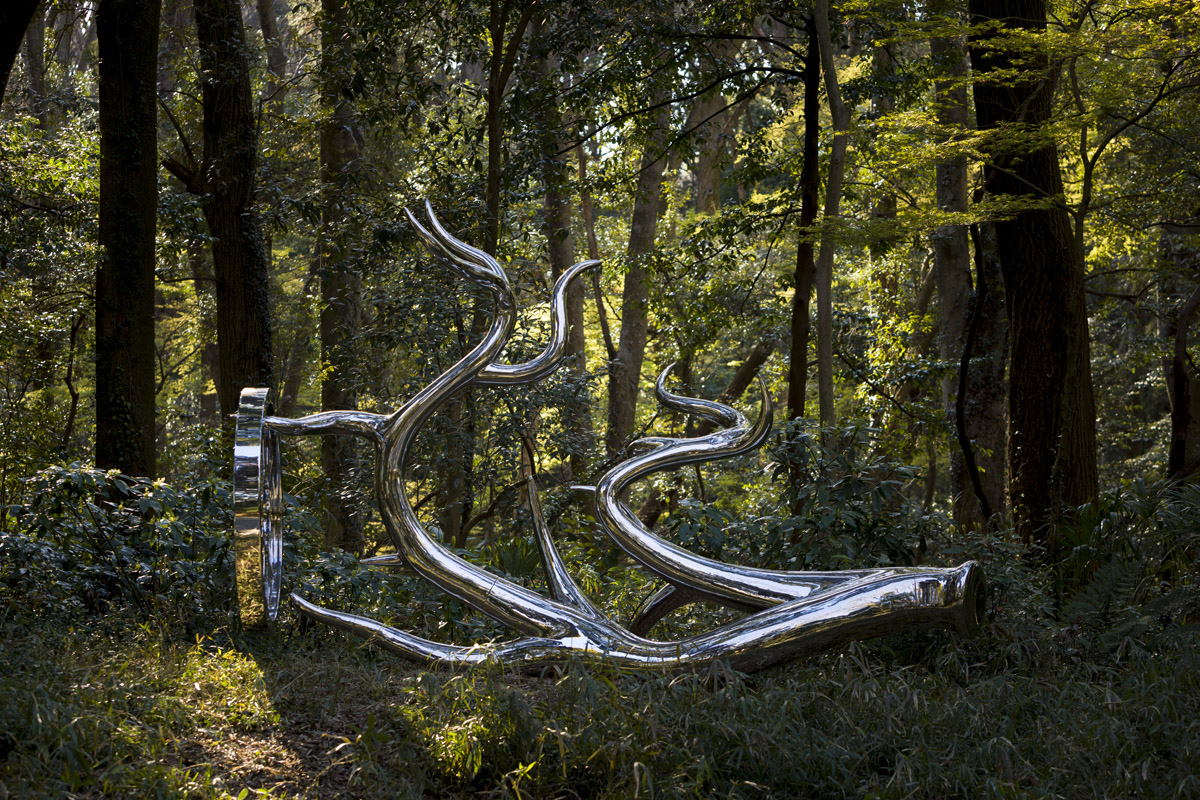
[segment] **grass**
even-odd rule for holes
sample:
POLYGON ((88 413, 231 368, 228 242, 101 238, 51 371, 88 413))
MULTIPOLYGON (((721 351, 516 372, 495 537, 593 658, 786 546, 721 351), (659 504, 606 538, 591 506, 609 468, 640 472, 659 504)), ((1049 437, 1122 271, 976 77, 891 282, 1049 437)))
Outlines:
MULTIPOLYGON (((1083 510, 1067 560, 1051 568, 1035 560, 1008 531, 934 541, 945 564, 979 557, 988 575, 994 617, 975 641, 930 631, 865 642, 747 677, 721 666, 675 675, 625 674, 584 662, 533 678, 492 667, 466 672, 424 670, 329 629, 288 616, 269 634, 241 635, 222 627, 229 605, 222 538, 195 523, 220 518, 179 494, 171 511, 146 520, 118 505, 72 522, 52 501, 60 495, 80 504, 95 496, 101 473, 57 470, 14 530, 0 534, 0 800, 12 797, 114 797, 783 798, 1200 798, 1200 545, 1195 524, 1200 487, 1133 490, 1083 510)), ((494 630, 429 588, 400 576, 386 579, 335 553, 297 566, 301 590, 325 602, 363 609, 429 636, 474 641, 494 630)), ((646 591, 645 582, 614 568, 601 599, 616 611, 646 591)), ((696 605, 659 624, 674 636, 713 624, 712 611, 696 605)), ((166 489, 140 484, 127 490, 152 499, 166 489)))
POLYGON ((0 798, 5 797, 823 797, 1200 797, 1200 657, 1196 633, 1168 627, 1149 644, 1097 651, 1083 632, 1038 625, 1015 608, 1001 614, 979 640, 965 643, 948 634, 911 635, 857 646, 749 677, 720 668, 672 676, 625 675, 584 663, 539 678, 513 675, 496 668, 463 673, 426 671, 322 629, 300 631, 292 622, 267 635, 232 637, 220 631, 199 638, 114 615, 84 627, 30 625, 31 620, 8 620, 0 630, 0 798))

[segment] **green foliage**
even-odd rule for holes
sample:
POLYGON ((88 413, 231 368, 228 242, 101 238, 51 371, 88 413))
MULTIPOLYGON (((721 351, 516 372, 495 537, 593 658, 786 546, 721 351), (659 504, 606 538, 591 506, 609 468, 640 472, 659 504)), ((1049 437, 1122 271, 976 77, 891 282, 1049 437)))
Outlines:
POLYGON ((685 499, 667 521, 668 529, 680 544, 714 559, 792 570, 838 569, 911 564, 921 543, 948 522, 941 515, 925 513, 909 496, 919 473, 915 468, 894 461, 874 445, 877 431, 861 427, 825 429, 797 420, 776 436, 769 448, 769 482, 750 495, 759 498, 759 514, 747 519, 746 514, 685 499))
MULTIPOLYGON (((522 311, 504 359, 514 363, 539 351, 547 336, 543 209, 547 132, 586 155, 589 176, 568 175, 567 195, 591 194, 603 274, 586 311, 587 367, 520 390, 476 390, 462 415, 436 414, 413 444, 406 489, 426 524, 436 525, 446 475, 466 474, 477 522, 459 555, 533 588, 545 588, 518 483, 522 437, 532 439, 549 518, 570 571, 600 605, 622 620, 657 586, 557 492, 572 456, 590 456, 595 477, 607 354, 597 331, 597 302, 617 324, 632 201, 652 101, 670 95, 668 164, 649 306, 648 356, 642 386, 672 360, 688 393, 719 396, 751 344, 776 347, 762 371, 775 398, 782 397, 797 245, 829 232, 837 243, 834 337, 838 430, 791 423, 761 461, 720 464, 652 480, 676 501, 659 530, 687 548, 720 560, 797 570, 982 560, 990 583, 991 626, 974 643, 931 632, 859 645, 750 678, 722 668, 675 676, 616 674, 589 662, 530 679, 491 668, 466 674, 424 672, 289 617, 266 637, 230 640, 228 443, 208 401, 216 312, 208 266, 210 241, 194 199, 165 176, 159 211, 158 322, 160 453, 170 483, 57 465, 87 458, 92 434, 91 313, 99 159, 89 73, 50 59, 52 115, 35 115, 19 61, 0 124, 0 601, 0 787, 7 796, 344 796, 1063 796, 1162 797, 1198 795, 1198 489, 1161 483, 1170 425, 1161 374, 1173 324, 1195 284, 1197 24, 1187 2, 1057 4, 1051 31, 996 43, 1017 53, 1052 53, 1063 65, 1053 125, 981 136, 939 124, 934 103, 947 67, 926 58, 930 35, 968 33, 963 19, 870 0, 837 7, 841 88, 853 109, 842 217, 798 231, 806 8, 719 4, 570 3, 523 40, 501 107, 501 258, 522 311), (1040 565, 1000 519, 989 533, 952 530, 944 465, 953 449, 945 416, 930 255, 938 225, 971 223, 1045 199, 948 215, 936 206, 935 167, 957 153, 979 165, 984 146, 1023 145, 1055 142, 1086 261, 1103 496, 1059 529, 1067 559, 1040 565), (705 156, 720 166, 719 212, 695 212, 696 179, 705 156), (710 130, 690 117, 695 101, 719 91, 729 105, 710 130), (936 450, 919 470, 910 464, 921 438, 936 450), (548 132, 550 104, 569 125, 548 132), (568 425, 587 411, 593 432, 568 425), (535 67, 553 49, 548 75, 535 67)), ((329 360, 317 347, 320 272, 310 263, 321 237, 340 236, 362 284, 345 380, 363 410, 388 411, 414 395, 474 343, 492 302, 428 260, 402 215, 427 197, 451 231, 478 246, 486 218, 488 7, 465 2, 430 10, 369 1, 352 4, 347 88, 362 141, 356 176, 342 195, 321 194, 318 138, 329 113, 320 96, 318 7, 298 4, 280 17, 290 60, 283 102, 263 102, 259 207, 270 229, 276 371, 295 366, 296 415, 315 409, 329 360), (321 223, 327 202, 349 210, 336 231, 321 223)), ((324 550, 318 510, 328 499, 363 510, 372 554, 391 548, 370 503, 371 463, 364 449, 353 486, 328 486, 313 442, 286 442, 285 590, 443 641, 468 644, 511 635, 409 572, 363 567, 356 554, 324 550)), ((184 162, 202 137, 192 34, 175 18, 162 58, 161 152, 184 162)), ((735 612, 698 605, 677 611, 656 631, 673 637, 704 630, 735 612)), ((648 434, 688 435, 688 422, 642 401, 637 425, 648 434)), ((251 69, 258 96, 269 82, 261 61, 251 69)), ((585 227, 576 212, 575 251, 582 258, 585 227)))
POLYGON ((132 478, 113 471, 106 472, 75 465, 68 467, 50 467, 26 479, 22 486, 26 502, 5 509, 4 528, 0 533, 0 596, 8 614, 31 619, 76 619, 109 611, 112 606, 133 606, 142 616, 193 621, 221 619, 230 606, 233 582, 229 532, 232 525, 228 484, 211 481, 180 491, 163 482, 132 478))
POLYGON ((1177 626, 1141 633, 1142 647, 1104 648, 1086 625, 1042 613, 1053 586, 1048 572, 1019 564, 1003 532, 976 542, 989 574, 1007 581, 1003 600, 978 640, 967 642, 945 633, 895 636, 747 677, 720 666, 678 675, 621 674, 587 662, 528 678, 491 667, 465 673, 428 672, 338 637, 281 631, 233 642, 189 639, 112 615, 103 630, 5 626, 0 644, 5 663, 0 689, 10 701, 0 706, 0 780, 13 796, 76 793, 219 797, 258 792, 280 797, 368 795, 409 796, 635 797, 954 796, 1073 796, 1079 785, 1104 798, 1193 796, 1200 738, 1194 719, 1200 688, 1197 631, 1177 626))
POLYGON ((1121 656, 1132 650, 1150 648, 1163 631, 1196 629, 1200 616, 1200 534, 1195 523, 1195 511, 1200 500, 1200 487, 1191 483, 1162 482, 1149 485, 1138 483, 1125 492, 1101 498, 1097 503, 1081 509, 1073 525, 1065 532, 1071 555, 1055 569, 1059 591, 1069 594, 1060 618, 1081 630, 1080 643, 1082 647, 1098 647, 1121 656))

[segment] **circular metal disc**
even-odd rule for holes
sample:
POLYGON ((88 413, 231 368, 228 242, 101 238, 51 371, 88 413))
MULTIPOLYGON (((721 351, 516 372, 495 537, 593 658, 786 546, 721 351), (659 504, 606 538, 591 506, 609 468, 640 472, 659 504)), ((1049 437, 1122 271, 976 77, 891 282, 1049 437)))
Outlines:
POLYGON ((236 424, 234 455, 233 490, 235 526, 234 541, 239 615, 243 628, 263 627, 276 618, 280 602, 282 571, 282 498, 278 438, 274 431, 263 428, 263 417, 266 410, 268 389, 252 387, 242 390, 236 424))

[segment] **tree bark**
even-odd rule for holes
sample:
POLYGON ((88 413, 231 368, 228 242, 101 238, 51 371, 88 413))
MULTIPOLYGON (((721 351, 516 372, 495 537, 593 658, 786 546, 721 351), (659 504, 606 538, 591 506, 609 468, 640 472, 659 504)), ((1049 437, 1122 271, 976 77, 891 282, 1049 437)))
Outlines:
POLYGON ((46 18, 45 9, 39 6, 25 32, 25 43, 26 63, 28 76, 30 109, 43 129, 47 128, 45 48, 44 46, 45 38, 46 18))
POLYGON ((1035 136, 1050 119, 1055 84, 1051 66, 1044 55, 1014 52, 1002 39, 1003 32, 1034 34, 1045 30, 1047 9, 1044 0, 970 0, 972 23, 978 26, 999 24, 999 31, 983 35, 971 43, 972 60, 979 76, 974 88, 978 124, 983 131, 1003 126, 1032 135, 1024 143, 992 150, 985 171, 985 192, 997 198, 1050 200, 1048 206, 1017 211, 1013 216, 996 222, 999 256, 1005 284, 1011 336, 1008 407, 1009 496, 1017 529, 1024 542, 1043 546, 1047 557, 1054 558, 1058 545, 1055 524, 1067 508, 1093 499, 1097 491, 1095 412, 1090 370, 1088 328, 1083 282, 1083 265, 1074 244, 1071 222, 1063 203, 1063 188, 1056 147, 1035 136), (997 71, 1021 69, 1017 77, 997 78, 997 71))
POLYGON ((624 447, 634 431, 639 384, 648 332, 648 295, 649 265, 655 248, 663 175, 667 160, 665 149, 669 116, 664 106, 651 115, 650 128, 640 162, 640 169, 635 190, 626 260, 628 264, 623 286, 621 310, 621 324, 616 357, 610 365, 608 387, 608 417, 606 433, 606 452, 609 458, 615 457, 624 447))
MULTIPOLYGON (((487 136, 487 153, 485 199, 487 212, 483 249, 490 256, 497 255, 501 230, 501 203, 504 155, 504 97, 526 29, 531 21, 536 2, 525 1, 509 35, 508 26, 515 0, 491 0, 489 4, 488 28, 491 47, 487 76, 487 111, 485 121, 487 136)), ((446 411, 452 432, 447 444, 446 468, 440 477, 442 484, 440 523, 444 535, 458 547, 465 545, 474 499, 473 475, 475 450, 474 392, 469 389, 446 402, 446 411)), ((471 316, 470 333, 472 337, 481 336, 486 329, 491 311, 485 307, 477 307, 471 316)))
POLYGON ((719 116, 729 107, 725 97, 715 89, 712 94, 697 100, 696 115, 701 122, 696 133, 698 144, 697 151, 695 189, 695 208, 698 214, 714 214, 720 209, 720 181, 722 169, 724 122, 719 116))
MULTIPOLYGON (((1171 355, 1166 364, 1167 389, 1170 403, 1171 437, 1168 448, 1167 473, 1170 478, 1186 478, 1200 468, 1200 378, 1187 351, 1188 333, 1193 319, 1200 307, 1200 287, 1196 287, 1164 327, 1164 337, 1169 344, 1171 355)), ((1186 274, 1193 269, 1197 259, 1197 252, 1186 244, 1186 240, 1169 230, 1164 230, 1160 237, 1160 252, 1167 267, 1179 274, 1186 274)))
POLYGON ((102 468, 117 468, 130 475, 155 476, 155 426, 154 277, 157 187, 157 108, 155 91, 160 6, 156 0, 102 0, 96 12, 100 55, 99 82, 100 170, 99 235, 101 257, 96 276, 96 464, 102 468))
POLYGON ((73 66, 75 58, 74 48, 75 32, 76 26, 80 18, 80 5, 78 0, 61 0, 55 4, 52 20, 55 33, 55 44, 53 55, 55 61, 64 73, 73 66))
POLYGON ((500 204, 502 169, 503 130, 502 107, 503 99, 525 31, 532 17, 536 3, 526 0, 510 37, 506 36, 508 19, 514 0, 490 0, 489 29, 492 46, 487 85, 487 139, 488 153, 486 183, 486 201, 488 212, 484 251, 490 255, 496 255, 500 232, 500 204))
POLYGON ((953 450, 951 459, 953 492, 952 511, 955 521, 961 524, 985 522, 983 504, 977 495, 981 492, 992 514, 1006 510, 1007 398, 1008 387, 1005 377, 1008 336, 1005 287, 999 259, 996 229, 992 222, 980 222, 974 228, 975 293, 970 319, 975 335, 965 334, 970 341, 970 350, 965 361, 960 358, 968 343, 964 341, 958 353, 951 354, 951 361, 967 364, 967 374, 958 378, 954 391, 962 386, 962 397, 954 398, 950 413, 957 415, 958 399, 964 409, 963 434, 971 450, 971 465, 962 446, 953 450))
MULTIPOLYGON (((358 406, 351 370, 353 356, 350 349, 358 330, 360 284, 351 247, 352 238, 349 208, 357 176, 360 131, 350 99, 351 49, 346 0, 322 0, 321 100, 329 116, 320 131, 320 174, 322 189, 322 215, 318 249, 322 309, 319 323, 322 363, 325 367, 321 388, 322 410, 351 410, 358 406)), ((336 496, 330 497, 326 511, 326 546, 359 552, 363 545, 363 525, 354 496, 355 459, 352 439, 344 436, 322 436, 321 460, 323 469, 336 496)))
POLYGON ((816 273, 812 228, 817 216, 820 177, 819 162, 820 110, 820 51, 812 16, 807 21, 809 43, 804 64, 804 99, 803 103, 804 133, 800 183, 801 203, 793 300, 791 312, 791 338, 788 380, 788 417, 793 420, 804 416, 806 402, 808 370, 808 352, 811 327, 810 304, 816 273))
MULTIPOLYGON (((973 341, 973 358, 966 380, 966 434, 971 446, 988 507, 994 512, 1003 510, 1005 437, 1003 399, 1004 331, 997 336, 996 327, 1008 328, 1004 319, 1003 286, 997 261, 987 260, 995 251, 984 249, 982 241, 979 252, 976 336, 973 341)), ((944 364, 958 363, 966 344, 972 292, 971 251, 967 225, 961 221, 939 225, 933 236, 933 251, 938 293, 939 355, 944 364)), ((933 35, 930 40, 931 59, 939 77, 935 83, 937 121, 949 141, 969 129, 970 119, 966 80, 967 68, 965 36, 933 35)), ((986 524, 961 447, 951 448, 950 473, 953 518, 956 526, 983 528, 986 524)), ((957 154, 937 163, 935 179, 938 210, 963 216, 968 210, 968 168, 966 154, 957 154)), ((955 426, 959 374, 952 368, 942 378, 942 402, 950 427, 955 426)), ((952 3, 942 2, 930 10, 951 23, 952 3)))
POLYGON ((286 76, 287 66, 287 57, 278 23, 273 0, 256 0, 256 8, 267 54, 268 79, 264 94, 264 99, 268 108, 278 110, 287 94, 286 76))
MULTIPOLYGON (((556 58, 547 55, 540 63, 541 77, 547 89, 542 141, 543 180, 545 185, 544 218, 552 276, 555 281, 574 263, 574 240, 572 234, 573 209, 568 189, 569 173, 569 149, 566 145, 562 117, 557 101, 556 58)), ((589 444, 593 434, 590 397, 583 391, 567 409, 567 432, 571 439, 568 481, 587 472, 589 444)), ((584 293, 582 284, 577 281, 568 290, 566 298, 568 330, 567 353, 570 358, 570 370, 581 389, 586 386, 587 368, 585 346, 584 311, 584 293)))
POLYGON ((832 310, 832 276, 836 237, 833 228, 839 213, 849 121, 849 110, 842 101, 833 51, 833 42, 830 31, 830 13, 829 0, 816 0, 814 20, 828 102, 832 118, 834 133, 826 181, 824 225, 816 268, 816 284, 818 335, 818 388, 820 421, 823 426, 833 426, 836 421, 833 387, 832 310))
POLYGON ((0 4, 0 104, 2 104, 10 74, 25 37, 25 33, 39 6, 41 0, 10 0, 0 4))
POLYGON ((217 340, 219 364, 218 400, 223 419, 236 412, 242 388, 272 385, 274 368, 272 350, 268 267, 259 213, 253 208, 258 150, 257 123, 249 76, 250 55, 242 27, 240 8, 236 0, 195 0, 194 7, 200 52, 204 142, 203 161, 197 184, 189 188, 202 195, 202 205, 211 236, 217 312, 217 340))

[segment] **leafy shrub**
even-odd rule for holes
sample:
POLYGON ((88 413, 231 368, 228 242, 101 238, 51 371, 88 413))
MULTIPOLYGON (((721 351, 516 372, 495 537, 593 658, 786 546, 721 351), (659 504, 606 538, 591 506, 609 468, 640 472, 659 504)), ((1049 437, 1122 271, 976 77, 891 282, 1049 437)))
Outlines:
POLYGON ((849 427, 822 431, 799 419, 786 427, 769 448, 770 495, 760 503, 762 514, 754 519, 687 499, 668 520, 668 529, 676 542, 714 559, 792 570, 860 568, 912 563, 914 552, 932 532, 949 524, 942 516, 924 512, 905 492, 919 472, 914 468, 890 460, 871 444, 875 431, 865 427, 849 427))
POLYGON ((1124 491, 1101 496, 1097 501, 1079 509, 1072 526, 1063 531, 1068 556, 1055 568, 1054 579, 1059 594, 1065 598, 1060 619, 1069 625, 1081 648, 1096 648, 1122 655, 1135 648, 1149 648, 1157 636, 1200 621, 1200 526, 1196 525, 1200 506, 1200 485, 1165 481, 1149 484, 1139 481, 1124 491))
POLYGON ((103 613, 114 603, 133 605, 142 614, 193 620, 205 615, 220 614, 232 606, 233 567, 229 549, 232 524, 228 484, 212 479, 180 491, 161 481, 151 481, 75 465, 46 468, 23 481, 24 502, 7 508, 0 537, 0 599, 9 610, 42 615, 73 617, 103 613))

